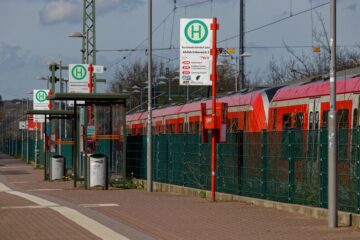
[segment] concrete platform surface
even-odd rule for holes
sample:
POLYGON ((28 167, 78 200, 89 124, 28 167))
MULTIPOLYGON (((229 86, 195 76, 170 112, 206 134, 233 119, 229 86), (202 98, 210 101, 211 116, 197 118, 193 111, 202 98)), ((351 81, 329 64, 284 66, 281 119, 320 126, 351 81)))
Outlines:
POLYGON ((205 240, 232 239, 236 240, 263 239, 287 239, 298 240, 311 239, 360 239, 360 232, 348 227, 341 227, 334 229, 328 229, 326 221, 289 213, 271 208, 265 208, 247 203, 231 202, 222 202, 212 203, 205 199, 183 196, 160 192, 148 193, 142 190, 92 190, 74 189, 71 182, 56 181, 48 182, 43 180, 43 170, 35 170, 32 166, 3 154, 0 154, 0 240, 15 239, 142 239, 190 239, 205 240))

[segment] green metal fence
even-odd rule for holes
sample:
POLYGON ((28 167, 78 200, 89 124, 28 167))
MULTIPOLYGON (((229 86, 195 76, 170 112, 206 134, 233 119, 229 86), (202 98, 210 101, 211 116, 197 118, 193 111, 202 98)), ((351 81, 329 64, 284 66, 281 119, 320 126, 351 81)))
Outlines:
MULTIPOLYGON (((217 144, 217 191, 232 194, 325 208, 327 207, 327 182, 328 138, 326 128, 316 131, 298 131, 294 130, 279 132, 269 132, 265 131, 252 133, 246 132, 231 133, 227 135, 227 143, 217 144)), ((206 190, 210 189, 211 144, 202 144, 200 134, 163 134, 153 136, 153 177, 154 181, 206 190)), ((346 211, 360 213, 360 128, 356 129, 340 129, 338 133, 338 160, 337 164, 338 176, 338 189, 339 209, 346 211)), ((146 136, 128 136, 126 147, 126 162, 127 174, 142 179, 146 179, 146 136)), ((27 141, 22 142, 18 139, 5 139, 0 145, 1 151, 26 160, 27 141)), ((63 145, 62 152, 66 160, 66 168, 72 169, 72 156, 71 145, 63 145)), ((105 141, 100 141, 97 149, 108 157, 113 153, 110 144, 105 141)), ((34 162, 35 154, 35 140, 29 139, 29 160, 34 162)), ((38 163, 44 165, 44 154, 40 149, 38 163)), ((43 142, 39 140, 39 148, 43 149, 43 142)))
MULTIPOLYGON (((269 132, 265 131, 253 133, 245 132, 230 133, 227 137, 227 143, 217 145, 217 191, 227 193, 290 203, 327 208, 327 158, 328 152, 327 139, 327 129, 322 129, 317 131, 298 131, 294 130, 279 132, 269 132)), ((210 182, 211 148, 210 144, 201 144, 201 135, 193 134, 153 135, 153 177, 154 181, 201 189, 210 190, 210 182)), ((338 147, 338 189, 339 209, 346 211, 360 213, 360 129, 340 129, 338 147)), ((141 179, 146 179, 146 136, 128 136, 127 141, 127 173, 141 179)))

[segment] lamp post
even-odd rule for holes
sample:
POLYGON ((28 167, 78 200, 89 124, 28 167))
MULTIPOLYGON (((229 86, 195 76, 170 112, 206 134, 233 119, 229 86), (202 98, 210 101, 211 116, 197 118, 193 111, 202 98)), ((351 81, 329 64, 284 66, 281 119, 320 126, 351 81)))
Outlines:
MULTIPOLYGON (((84 151, 80 150, 82 149, 76 149, 76 151, 80 154, 76 154, 80 156, 82 152, 84 155, 84 158, 86 162, 85 166, 86 168, 85 173, 86 171, 86 181, 85 188, 88 189, 90 188, 90 161, 88 161, 87 157, 87 137, 85 136, 83 137, 84 141, 84 151)), ((89 55, 88 34, 86 30, 84 33, 78 32, 70 32, 68 36, 69 37, 82 38, 84 42, 85 39, 85 61, 84 63, 84 58, 82 59, 83 63, 88 64, 89 64, 89 55)), ((88 122, 87 116, 85 108, 81 108, 80 113, 81 116, 83 116, 83 125, 86 126, 88 125, 87 120, 88 122)), ((76 134, 80 137, 80 132, 76 134)), ((80 171, 81 173, 81 169, 79 169, 80 171)))
POLYGON ((70 32, 68 36, 69 37, 81 38, 85 40, 86 41, 85 48, 85 64, 88 64, 89 62, 89 45, 87 40, 88 38, 88 34, 87 32, 83 33, 79 32, 70 32))
POLYGON ((152 0, 148 0, 148 47, 149 51, 148 58, 148 106, 147 127, 147 189, 148 193, 153 191, 152 172, 152 113, 151 94, 152 70, 152 0))
POLYGON ((330 109, 328 117, 328 157, 329 155, 328 164, 328 225, 331 229, 337 227, 338 223, 338 215, 337 210, 338 206, 337 193, 337 152, 338 154, 337 143, 338 139, 336 126, 337 122, 336 101, 336 44, 337 40, 336 15, 336 9, 337 5, 336 0, 330 0, 330 49, 331 53, 330 70, 330 109))
POLYGON ((47 81, 46 84, 46 89, 49 89, 49 85, 50 77, 48 76, 41 75, 36 77, 37 79, 38 80, 42 80, 47 81))
POLYGON ((172 100, 171 95, 171 84, 172 78, 165 77, 163 74, 162 76, 161 76, 158 78, 156 79, 161 81, 158 83, 163 83, 164 85, 166 80, 168 83, 168 101, 170 102, 172 100))
MULTIPOLYGON (((253 54, 247 52, 242 52, 239 56, 239 63, 240 61, 239 68, 239 91, 240 91, 245 88, 245 74, 244 70, 245 66, 244 58, 253 56, 253 54)), ((243 49, 241 50, 243 51, 243 49)))
POLYGON ((145 88, 140 87, 136 85, 135 85, 131 87, 133 88, 132 93, 140 93, 140 108, 142 111, 143 107, 143 91, 145 88))
MULTIPOLYGON (((27 141, 26 156, 26 161, 28 165, 29 163, 29 125, 27 124, 27 130, 26 128, 27 132, 27 141)), ((29 109, 29 98, 27 97, 26 103, 27 107, 27 112, 29 109)), ((26 114, 27 123, 28 123, 27 115, 26 114)))

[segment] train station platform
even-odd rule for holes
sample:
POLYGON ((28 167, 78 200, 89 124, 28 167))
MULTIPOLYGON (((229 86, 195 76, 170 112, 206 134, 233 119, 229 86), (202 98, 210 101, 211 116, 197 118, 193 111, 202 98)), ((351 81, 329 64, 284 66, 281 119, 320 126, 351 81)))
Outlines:
POLYGON ((148 193, 142 190, 121 190, 117 189, 103 190, 92 190, 74 189, 71 182, 59 181, 49 182, 43 180, 43 170, 34 169, 32 165, 28 165, 21 161, 0 153, 0 240, 63 239, 132 239, 136 240, 157 239, 195 239, 199 240, 238 239, 290 239, 294 240, 313 239, 360 239, 360 232, 348 227, 341 227, 334 229, 328 229, 326 221, 313 219, 270 208, 264 208, 246 203, 232 202, 222 202, 212 203, 205 199, 177 195, 159 192, 148 193))

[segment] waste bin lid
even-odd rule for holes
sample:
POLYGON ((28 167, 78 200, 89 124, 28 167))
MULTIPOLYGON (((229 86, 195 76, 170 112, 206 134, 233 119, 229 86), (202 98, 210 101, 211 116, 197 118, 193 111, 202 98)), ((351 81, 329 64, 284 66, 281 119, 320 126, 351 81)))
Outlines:
POLYGON ((98 153, 90 155, 91 158, 103 158, 106 156, 103 154, 98 153))
POLYGON ((56 155, 52 156, 52 158, 64 158, 64 156, 60 155, 56 155))

